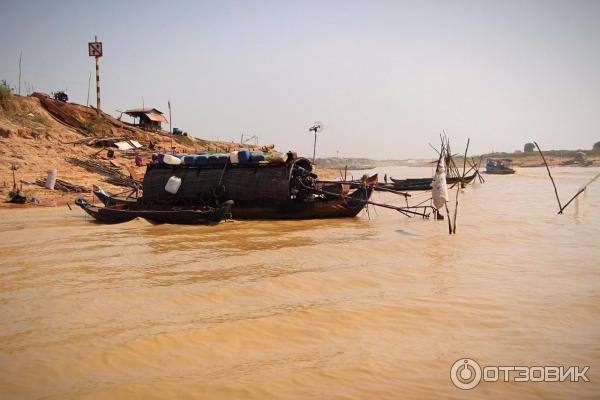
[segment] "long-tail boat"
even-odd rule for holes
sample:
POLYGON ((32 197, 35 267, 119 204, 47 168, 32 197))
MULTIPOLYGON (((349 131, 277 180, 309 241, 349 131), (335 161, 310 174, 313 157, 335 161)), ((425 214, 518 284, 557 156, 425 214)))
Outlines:
MULTIPOLYGON (((432 189, 432 178, 420 178, 398 179, 390 178, 393 182, 390 184, 383 184, 382 187, 387 187, 394 190, 401 191, 427 191, 432 189)), ((446 181, 448 185, 454 185, 461 182, 465 185, 473 181, 477 174, 477 171, 472 174, 464 177, 447 177, 446 181)))
POLYGON ((95 206, 89 203, 85 199, 79 198, 74 202, 88 214, 100 222, 109 223, 120 223, 130 221, 136 218, 143 218, 156 223, 191 224, 214 224, 219 222, 225 218, 230 212, 232 201, 225 202, 218 207, 211 207, 207 206, 199 207, 190 207, 148 206, 140 204, 119 204, 101 207, 95 206))

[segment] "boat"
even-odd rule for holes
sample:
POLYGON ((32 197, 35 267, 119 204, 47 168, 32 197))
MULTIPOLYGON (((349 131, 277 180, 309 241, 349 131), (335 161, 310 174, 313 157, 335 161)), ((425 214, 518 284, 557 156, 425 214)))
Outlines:
POLYGON ((512 159, 487 159, 485 166, 487 174, 514 174, 516 170, 512 169, 513 163, 512 159))
POLYGON ((218 207, 211 207, 207 206, 199 207, 190 207, 146 206, 142 204, 118 204, 101 207, 95 206, 91 204, 84 199, 79 198, 74 201, 80 207, 88 214, 98 221, 106 223, 119 223, 131 221, 136 218, 143 218, 152 222, 159 223, 188 224, 214 224, 219 222, 225 218, 230 212, 233 201, 226 201, 218 207))
POLYGON ((363 181, 332 183, 325 186, 318 183, 318 176, 314 173, 310 160, 296 157, 288 152, 288 160, 277 162, 262 161, 254 163, 227 163, 223 165, 169 165, 159 162, 148 165, 143 182, 143 196, 138 199, 138 203, 149 205, 195 205, 212 204, 216 201, 233 200, 232 213, 236 219, 305 219, 355 217, 365 207, 371 196, 377 177, 365 177, 363 181), (165 189, 170 179, 181 181, 176 193, 170 193, 165 189))
MULTIPOLYGON (((419 178, 395 179, 390 177, 393 183, 387 184, 379 184, 378 186, 399 191, 427 191, 432 189, 432 184, 433 178, 419 178)), ((464 185, 468 184, 473 181, 477 174, 477 171, 472 174, 464 177, 447 177, 446 181, 448 185, 454 185, 462 181, 464 185)))

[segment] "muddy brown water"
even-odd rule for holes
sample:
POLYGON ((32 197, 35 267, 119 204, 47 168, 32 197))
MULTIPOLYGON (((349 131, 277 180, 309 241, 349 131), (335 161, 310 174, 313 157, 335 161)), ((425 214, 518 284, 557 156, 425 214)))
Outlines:
MULTIPOLYGON (((485 176, 487 183, 471 186, 461 194, 457 236, 448 237, 446 222, 409 219, 391 210, 373 209, 353 219, 263 222, 238 221, 214 227, 155 225, 140 221, 117 225, 95 224, 78 209, 1 210, 0 220, 0 399, 130 398, 323 399, 474 398, 600 398, 600 183, 596 183, 560 217, 544 168, 520 169, 515 176, 485 176), (450 382, 450 367, 455 360, 468 356, 483 365, 588 365, 590 382, 548 383, 484 382, 471 391, 458 390, 450 382)), ((563 200, 600 170, 596 168, 554 168, 554 174, 563 200)), ((400 178, 430 175, 430 168, 381 168, 378 172, 400 178)), ((399 203, 393 195, 377 194, 374 200, 399 203)))

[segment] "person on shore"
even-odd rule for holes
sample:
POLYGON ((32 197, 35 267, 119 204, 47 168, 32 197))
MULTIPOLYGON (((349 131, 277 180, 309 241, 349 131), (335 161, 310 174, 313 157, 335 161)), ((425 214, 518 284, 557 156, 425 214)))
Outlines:
POLYGON ((138 153, 136 153, 135 159, 135 163, 137 167, 141 167, 143 162, 143 160, 140 154, 138 153))

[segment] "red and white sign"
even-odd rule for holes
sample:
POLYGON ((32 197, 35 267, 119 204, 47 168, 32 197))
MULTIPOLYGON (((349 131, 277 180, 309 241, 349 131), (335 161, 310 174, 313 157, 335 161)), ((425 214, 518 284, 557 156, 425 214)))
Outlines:
POLYGON ((91 42, 89 43, 88 44, 88 48, 89 56, 94 57, 102 57, 103 53, 102 48, 102 42, 91 42))

